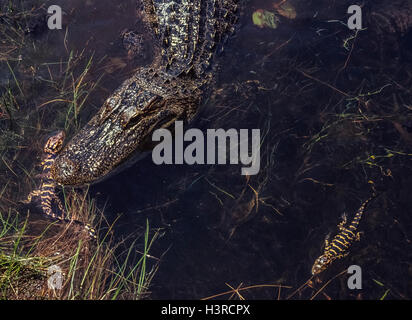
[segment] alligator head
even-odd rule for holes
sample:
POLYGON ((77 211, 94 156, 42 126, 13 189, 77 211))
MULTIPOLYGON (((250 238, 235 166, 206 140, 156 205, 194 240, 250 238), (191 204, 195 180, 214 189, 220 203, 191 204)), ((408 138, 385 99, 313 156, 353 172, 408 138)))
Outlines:
POLYGON ((177 120, 190 120, 196 111, 200 97, 200 92, 197 88, 191 87, 192 83, 183 79, 178 79, 162 72, 157 72, 152 69, 142 68, 137 72, 135 76, 127 80, 108 98, 99 111, 71 140, 57 156, 51 169, 52 177, 60 185, 82 185, 99 181, 106 177, 111 172, 136 158, 143 153, 150 150, 149 146, 152 134, 156 129, 170 127, 177 120))

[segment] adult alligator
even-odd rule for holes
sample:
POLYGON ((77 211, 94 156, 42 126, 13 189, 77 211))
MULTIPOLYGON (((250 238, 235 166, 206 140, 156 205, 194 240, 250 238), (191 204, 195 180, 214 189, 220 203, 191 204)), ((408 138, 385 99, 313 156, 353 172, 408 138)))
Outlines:
POLYGON ((170 127, 176 120, 190 121, 196 113, 207 88, 213 78, 213 62, 215 54, 234 27, 237 8, 236 0, 144 0, 140 11, 148 29, 152 32, 155 43, 155 60, 150 66, 138 69, 134 76, 124 82, 105 102, 101 108, 85 127, 80 130, 64 148, 56 158, 51 169, 52 177, 57 183, 65 185, 80 185, 96 182, 124 164, 138 158, 138 154, 148 149, 154 129, 170 127))

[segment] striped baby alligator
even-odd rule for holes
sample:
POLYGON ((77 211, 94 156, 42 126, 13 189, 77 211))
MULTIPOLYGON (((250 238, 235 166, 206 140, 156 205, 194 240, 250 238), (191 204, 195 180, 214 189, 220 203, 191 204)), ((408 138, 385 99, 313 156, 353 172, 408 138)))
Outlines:
POLYGON ((52 218, 71 223, 74 223, 83 226, 88 231, 89 235, 95 238, 95 231, 92 227, 77 220, 66 218, 66 212, 60 200, 55 193, 56 182, 52 178, 50 172, 51 167, 55 160, 56 156, 61 149, 65 138, 65 134, 64 131, 59 131, 48 139, 44 146, 43 150, 45 154, 45 157, 41 164, 42 168, 42 172, 40 176, 42 180, 38 189, 36 189, 29 194, 26 200, 20 202, 27 204, 34 204, 40 208, 42 212, 52 218), (59 215, 53 209, 53 203, 59 208, 59 215))
POLYGON ((138 155, 151 149, 151 137, 154 130, 160 128, 168 128, 177 120, 190 121, 196 113, 205 92, 213 77, 213 61, 216 52, 222 49, 222 44, 234 28, 237 17, 237 0, 144 0, 141 11, 142 17, 153 37, 155 44, 155 57, 151 66, 139 68, 135 74, 121 85, 106 101, 94 117, 71 140, 58 155, 51 168, 52 177, 58 183, 64 185, 82 185, 99 181, 124 164, 139 159, 138 155))
POLYGON ((360 241, 360 234, 357 230, 360 220, 363 214, 368 203, 374 199, 378 195, 374 194, 364 202, 363 202, 360 208, 359 208, 350 224, 346 228, 347 219, 346 215, 343 216, 343 220, 338 226, 340 232, 329 242, 328 237, 325 240, 325 246, 323 254, 316 259, 312 267, 312 275, 316 275, 320 273, 329 267, 334 260, 342 258, 348 255, 348 250, 354 241, 360 241))

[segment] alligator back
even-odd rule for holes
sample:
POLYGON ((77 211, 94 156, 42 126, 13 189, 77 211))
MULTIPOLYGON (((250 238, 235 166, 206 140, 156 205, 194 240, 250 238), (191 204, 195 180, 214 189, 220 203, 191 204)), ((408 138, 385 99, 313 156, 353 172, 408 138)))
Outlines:
POLYGON ((183 73, 187 74, 193 71, 194 76, 199 78, 203 76, 206 71, 210 70, 210 65, 216 51, 221 45, 228 34, 232 32, 237 18, 236 13, 237 9, 236 0, 144 0, 144 11, 147 20, 150 24, 158 40, 161 51, 162 61, 161 66, 169 73, 175 76, 179 75, 183 73))

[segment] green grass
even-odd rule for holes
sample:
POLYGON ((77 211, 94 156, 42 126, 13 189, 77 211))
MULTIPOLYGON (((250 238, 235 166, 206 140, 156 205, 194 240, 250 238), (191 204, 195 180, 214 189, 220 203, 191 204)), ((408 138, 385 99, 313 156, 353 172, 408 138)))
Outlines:
MULTIPOLYGON (((0 299, 57 299, 68 300, 99 299, 140 299, 147 296, 150 283, 157 268, 157 263, 149 263, 148 259, 151 246, 158 237, 158 232, 151 232, 148 221, 143 237, 137 238, 126 251, 126 257, 119 256, 117 252, 121 250, 122 242, 114 244, 111 235, 112 225, 105 234, 100 234, 99 240, 95 242, 82 232, 55 222, 47 222, 44 229, 38 234, 33 234, 28 227, 31 223, 27 218, 23 221, 19 221, 19 215, 10 212, 6 215, 0 212, 0 299), (49 277, 48 271, 51 266, 57 266, 62 270, 63 276, 62 288, 53 290, 47 287, 47 281, 49 277), (131 260, 140 246, 144 248, 139 259, 131 260), (57 227, 58 232, 50 236, 49 231, 57 227)), ((71 205, 73 210, 73 204, 82 205, 85 211, 90 211, 87 205, 92 205, 92 210, 97 210, 89 200, 83 204, 85 197, 73 197, 71 205)))

